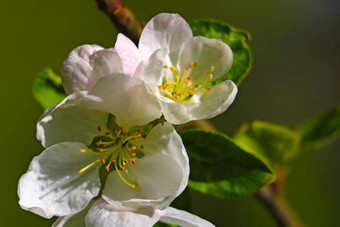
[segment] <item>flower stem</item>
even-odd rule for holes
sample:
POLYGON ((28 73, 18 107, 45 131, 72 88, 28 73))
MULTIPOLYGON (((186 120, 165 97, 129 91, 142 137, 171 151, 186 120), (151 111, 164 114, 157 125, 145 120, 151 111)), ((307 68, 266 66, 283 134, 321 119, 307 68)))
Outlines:
POLYGON ((118 31, 122 33, 128 37, 136 44, 138 43, 139 38, 142 31, 142 27, 140 23, 137 19, 133 12, 128 8, 119 0, 96 0, 99 9, 102 11, 109 17, 116 27, 118 31))

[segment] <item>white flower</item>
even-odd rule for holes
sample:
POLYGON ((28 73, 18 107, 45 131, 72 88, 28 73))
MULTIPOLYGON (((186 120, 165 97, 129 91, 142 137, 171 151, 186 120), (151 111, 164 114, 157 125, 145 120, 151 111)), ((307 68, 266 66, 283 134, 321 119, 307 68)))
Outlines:
POLYGON ((184 211, 169 207, 163 210, 148 208, 142 208, 135 210, 127 209, 113 203, 108 203, 102 199, 98 199, 86 209, 78 214, 65 216, 60 218, 54 223, 52 227, 68 227, 75 226, 80 227, 84 226, 89 227, 117 226, 121 227, 140 226, 146 227, 154 225, 159 220, 166 223, 171 224, 179 225, 183 227, 211 227, 215 225, 197 216, 184 211))
POLYGON ((154 113, 154 101, 152 96, 146 92, 143 82, 123 75, 118 74, 102 77, 90 91, 74 92, 61 103, 50 109, 42 116, 37 126, 37 136, 46 149, 43 153, 33 159, 27 172, 20 179, 18 189, 21 207, 47 218, 54 216, 64 216, 77 213, 85 208, 92 199, 98 195, 101 185, 99 174, 100 168, 109 172, 101 196, 106 200, 128 208, 151 207, 158 209, 165 209, 175 197, 183 191, 187 184, 189 171, 188 158, 180 137, 170 123, 158 124, 146 124, 159 117, 161 113, 154 113))
MULTIPOLYGON (((177 14, 170 14, 162 13, 151 19, 146 25, 141 35, 138 49, 133 42, 123 35, 119 34, 114 48, 120 59, 106 57, 101 64, 92 65, 91 71, 84 69, 84 64, 79 63, 79 59, 70 57, 65 60, 63 74, 65 89, 74 86, 73 90, 82 89, 88 89, 80 83, 70 83, 71 78, 85 78, 99 77, 97 73, 92 77, 93 71, 102 71, 101 76, 123 71, 123 73, 129 76, 142 79, 147 85, 149 90, 159 101, 161 110, 166 120, 174 124, 181 124, 194 120, 211 118, 225 111, 232 104, 237 92, 237 87, 230 79, 208 89, 206 85, 224 75, 230 68, 232 64, 232 53, 229 47, 221 41, 202 37, 193 37, 191 29, 185 20, 177 14), (96 69, 102 66, 105 70, 96 69), (82 76, 85 71, 86 76, 82 76)), ((89 59, 96 58, 96 52, 88 52, 89 59)), ((71 55, 78 53, 76 48, 71 55)))

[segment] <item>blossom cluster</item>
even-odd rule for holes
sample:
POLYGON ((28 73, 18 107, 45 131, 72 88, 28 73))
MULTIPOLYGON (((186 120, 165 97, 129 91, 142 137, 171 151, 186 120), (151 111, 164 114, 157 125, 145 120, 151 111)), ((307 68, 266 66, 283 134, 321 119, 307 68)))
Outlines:
POLYGON ((151 19, 146 25, 141 35, 138 47, 129 39, 122 34, 118 35, 114 48, 105 49, 97 45, 83 45, 73 50, 63 63, 62 72, 63 87, 68 96, 60 103, 46 110, 41 117, 37 125, 37 136, 46 150, 33 159, 26 174, 20 178, 18 189, 20 207, 47 218, 60 217, 53 226, 151 226, 159 221, 185 226, 213 226, 211 223, 189 213, 168 206, 187 186, 189 175, 189 163, 187 153, 180 137, 173 126, 195 120, 211 118, 225 111, 233 101, 237 92, 237 87, 233 82, 228 80, 214 86, 212 82, 222 76, 230 69, 232 62, 232 53, 229 47, 221 41, 202 37, 193 37, 191 29, 185 20, 177 14, 162 13, 151 19))

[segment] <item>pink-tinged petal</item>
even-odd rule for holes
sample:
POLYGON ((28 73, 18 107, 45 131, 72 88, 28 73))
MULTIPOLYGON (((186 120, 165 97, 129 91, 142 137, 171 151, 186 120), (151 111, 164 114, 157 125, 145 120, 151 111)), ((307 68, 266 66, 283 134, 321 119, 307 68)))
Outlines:
POLYGON ((110 204, 101 199, 98 199, 91 208, 85 218, 86 224, 87 227, 94 227, 115 226, 119 227, 144 226, 152 226, 158 221, 160 217, 152 208, 148 208, 140 209, 137 211, 126 211, 123 207, 115 206, 114 204, 110 204))
POLYGON ((125 128, 137 125, 143 125, 152 121, 160 117, 161 113, 158 101, 155 97, 150 94, 143 81, 137 78, 126 76, 122 74, 114 74, 116 75, 111 75, 101 78, 94 87, 90 90, 89 95, 97 98, 101 101, 91 103, 91 108, 103 111, 115 115, 117 124, 125 128))
POLYGON ((214 227, 214 225, 208 221, 205 220, 197 216, 182 210, 180 210, 170 207, 169 207, 164 210, 158 211, 159 212, 161 216, 160 221, 163 222, 170 224, 178 225, 184 227, 214 227))
POLYGON ((221 76, 222 76, 230 69, 232 64, 233 58, 232 52, 228 45, 227 45, 221 41, 214 39, 210 39, 202 37, 196 37, 189 39, 183 44, 179 56, 179 63, 180 71, 188 67, 190 63, 195 63, 195 66, 189 71, 189 75, 192 76, 192 80, 193 82, 208 72, 208 75, 213 73, 213 81, 221 76), (214 66, 214 70, 211 72, 209 72, 210 68, 214 66))
POLYGON ((65 90, 68 95, 75 91, 83 90, 87 90, 91 88, 96 82, 99 78, 111 73, 123 72, 122 65, 120 58, 117 52, 113 49, 108 49, 104 50, 102 47, 95 45, 84 45, 80 46, 73 50, 65 60, 62 67, 62 75, 63 85, 65 90))
POLYGON ((22 208, 47 218, 54 216, 63 216, 76 213, 84 209, 93 197, 99 193, 100 183, 98 172, 98 164, 91 167, 81 174, 77 174, 79 170, 96 160, 98 156, 93 154, 83 153, 77 149, 86 147, 80 143, 70 143, 66 142, 51 146, 44 151, 41 155, 37 156, 33 159, 27 172, 20 178, 18 188, 18 195, 20 199, 19 203, 22 208))
POLYGON ((141 35, 139 43, 139 48, 145 60, 149 58, 154 51, 161 48, 165 48, 169 49, 169 53, 170 59, 173 65, 177 64, 180 49, 183 43, 188 39, 192 38, 192 32, 188 24, 180 15, 176 14, 161 13, 152 18, 145 26, 141 35))
POLYGON ((139 64, 142 63, 142 58, 139 53, 139 51, 133 42, 128 38, 122 34, 120 34, 122 33, 118 34, 117 40, 115 44, 115 48, 119 55, 123 66, 123 70, 124 74, 126 74, 130 76, 134 75, 135 72, 139 64))

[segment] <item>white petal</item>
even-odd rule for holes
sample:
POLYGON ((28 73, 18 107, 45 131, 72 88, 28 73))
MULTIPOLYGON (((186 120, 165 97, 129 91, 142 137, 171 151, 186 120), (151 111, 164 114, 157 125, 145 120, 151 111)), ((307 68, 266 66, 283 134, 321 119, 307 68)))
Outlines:
MULTIPOLYGON (((104 199, 111 201, 120 201, 125 206, 134 207, 151 206, 159 209, 163 209, 169 205, 175 197, 183 191, 187 184, 189 172, 189 167, 188 158, 180 137, 173 128, 170 123, 165 123, 163 126, 159 125, 154 128, 143 143, 144 147, 144 157, 136 161, 136 165, 129 166, 128 170, 132 178, 139 183, 137 187, 133 189, 122 181, 119 177, 117 173, 113 172, 109 175, 106 184, 103 194, 104 199)), ((126 174, 122 173, 123 177, 126 174)))
POLYGON ((107 114, 97 110, 87 109, 87 105, 82 103, 85 99, 86 91, 74 93, 67 97, 63 102, 51 109, 40 120, 37 125, 37 137, 42 143, 43 147, 48 147, 54 144, 62 142, 80 142, 87 145, 91 143, 94 137, 98 135, 97 126, 105 126, 107 117, 107 114))
POLYGON ((121 59, 123 67, 124 73, 125 74, 132 76, 135 72, 137 67, 142 61, 142 59, 139 53, 139 51, 133 42, 128 38, 122 34, 118 34, 117 40, 115 44, 115 48, 119 55, 121 59))
POLYGON ((225 74, 231 67, 233 59, 232 52, 228 45, 221 41, 214 39, 210 39, 202 37, 194 37, 194 38, 187 40, 183 45, 180 52, 179 59, 179 66, 181 70, 188 67, 191 62, 198 64, 188 73, 193 77, 192 81, 196 80, 210 70, 211 66, 215 67, 214 68, 213 75, 213 80, 214 80, 225 74))
POLYGON ((178 225, 184 227, 213 227, 215 226, 211 223, 195 215, 189 213, 185 211, 176 209, 171 207, 169 207, 164 210, 159 212, 163 215, 162 216, 160 220, 161 221, 166 223, 178 225))
POLYGON ((137 211, 133 212, 127 211, 121 208, 105 202, 104 200, 98 199, 92 207, 88 213, 85 218, 87 227, 103 227, 107 226, 132 227, 130 226, 143 227, 152 226, 159 220, 160 216, 154 213, 154 210, 150 209, 141 209, 137 211))
POLYGON ((199 92, 192 97, 187 101, 180 103, 169 99, 164 97, 160 97, 161 108, 163 112, 165 119, 173 124, 183 124, 193 120, 208 119, 212 118, 222 113, 231 105, 234 100, 237 93, 237 87, 232 81, 228 80, 223 82, 207 91, 203 91, 199 92))
POLYGON ((238 90, 236 85, 230 80, 221 83, 215 86, 208 91, 203 93, 199 98, 200 105, 194 107, 190 109, 190 111, 194 119, 194 120, 203 119, 207 119, 212 118, 222 113, 231 105, 234 100, 238 90))
POLYGON ((82 90, 87 90, 93 86, 99 78, 108 74, 113 73, 122 72, 122 65, 118 54, 115 50, 111 49, 104 50, 102 47, 95 45, 84 45, 80 46, 73 50, 65 60, 63 64, 62 71, 62 75, 63 85, 65 90, 68 95, 75 91, 82 90))
POLYGON ((75 214, 64 216, 59 218, 53 223, 52 227, 84 227, 86 226, 85 221, 85 217, 89 210, 93 204, 93 199, 87 206, 84 210, 75 214))
POLYGON ((145 59, 149 58, 153 52, 160 48, 165 48, 169 49, 170 59, 173 65, 177 64, 180 49, 184 41, 192 37, 192 32, 187 22, 180 16, 176 14, 161 13, 152 18, 145 26, 141 35, 139 43, 139 48, 145 59))
MULTIPOLYGON (((190 111, 185 105, 181 104, 183 103, 176 102, 168 98, 159 95, 159 99, 162 111, 165 119, 173 124, 183 124, 195 119, 190 111)), ((191 104, 194 105, 198 105, 200 104, 194 103, 191 104)))
POLYGON ((87 148, 79 143, 60 143, 46 149, 41 155, 37 156, 33 159, 27 172, 20 178, 18 188, 18 194, 20 199, 19 203, 22 208, 47 218, 54 216, 63 216, 73 214, 84 209, 91 199, 98 194, 100 187, 100 183, 97 165, 93 166, 81 174, 76 172, 97 159, 97 155, 95 155, 79 152, 77 148, 87 148))
POLYGON ((135 125, 143 125, 160 117, 161 113, 158 100, 148 92, 143 81, 137 78, 130 77, 120 74, 113 75, 107 76, 99 80, 89 93, 90 95, 101 98, 100 102, 93 103, 92 107, 112 114, 116 116, 116 121, 118 125, 128 128, 135 125))
POLYGON ((150 57, 142 75, 140 78, 148 84, 153 85, 156 89, 157 85, 160 80, 162 75, 163 67, 164 65, 168 64, 165 59, 168 53, 167 49, 163 48, 164 49, 159 49, 153 53, 150 57))

